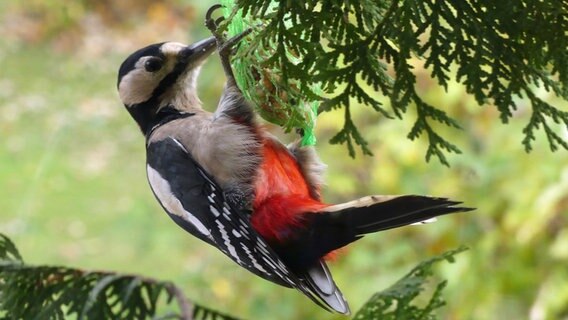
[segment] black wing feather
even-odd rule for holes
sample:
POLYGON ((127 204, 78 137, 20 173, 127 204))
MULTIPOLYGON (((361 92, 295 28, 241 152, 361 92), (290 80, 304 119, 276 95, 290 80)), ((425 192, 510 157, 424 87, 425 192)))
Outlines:
POLYGON ((158 185, 150 184, 154 193, 164 209, 173 220, 186 231, 217 248, 238 264, 253 273, 269 281, 283 286, 296 288, 318 305, 328 311, 332 311, 328 303, 318 296, 317 292, 305 277, 300 277, 291 270, 267 244, 253 228, 250 223, 249 212, 235 210, 226 200, 222 190, 213 179, 193 158, 180 142, 173 138, 168 138, 160 141, 151 141, 147 147, 147 161, 149 169, 153 170, 164 180, 168 182, 171 194, 180 202, 184 209, 200 221, 209 230, 209 236, 199 231, 192 222, 183 217, 168 210, 157 194, 158 185))
MULTIPOLYGON (((209 231, 211 235, 207 236, 197 230, 193 224, 179 215, 169 211, 158 196, 156 196, 170 217, 185 230, 197 237, 216 247, 238 264, 255 274, 265 279, 286 287, 295 287, 299 280, 285 265, 252 228, 247 213, 233 210, 227 202, 221 189, 214 181, 199 165, 177 140, 170 138, 150 143, 147 147, 147 164, 169 183, 170 190, 174 197, 178 199, 184 208, 199 220, 209 231)), ((153 185, 150 181, 153 191, 157 194, 158 185, 153 185)))

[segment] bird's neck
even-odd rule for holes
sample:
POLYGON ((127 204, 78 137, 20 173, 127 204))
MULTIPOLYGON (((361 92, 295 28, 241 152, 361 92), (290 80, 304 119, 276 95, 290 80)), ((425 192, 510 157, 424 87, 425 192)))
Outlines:
POLYGON ((193 112, 197 110, 202 110, 201 102, 196 93, 195 89, 191 88, 181 88, 178 90, 171 90, 171 92, 175 92, 175 94, 168 96, 163 97, 164 105, 160 109, 167 106, 171 106, 181 112, 193 112))
POLYGON ((150 100, 149 101, 132 106, 127 109, 139 126, 143 134, 148 137, 153 129, 163 124, 173 120, 190 116, 195 114, 195 112, 191 112, 191 109, 197 110, 201 110, 201 108, 187 108, 183 109, 171 104, 161 105, 150 100))
POLYGON ((169 90, 159 96, 154 96, 150 99, 146 101, 127 108, 131 115, 138 124, 143 134, 147 136, 154 126, 160 123, 163 123, 164 119, 173 119, 176 115, 193 114, 203 112, 200 101, 193 86, 182 86, 184 87, 174 88, 176 90, 169 90))
POLYGON ((175 106, 171 105, 166 106, 161 108, 155 116, 153 125, 150 131, 157 127, 164 124, 174 120, 184 118, 195 115, 195 113, 182 111, 178 110, 175 106))
POLYGON ((202 110, 202 105, 197 93, 196 82, 199 69, 196 69, 181 77, 166 91, 159 97, 161 103, 159 110, 166 106, 172 106, 181 112, 198 112, 198 110, 202 110))
POLYGON ((126 107, 130 114, 139 126, 143 134, 146 136, 154 125, 157 111, 160 105, 150 100, 145 102, 126 107))

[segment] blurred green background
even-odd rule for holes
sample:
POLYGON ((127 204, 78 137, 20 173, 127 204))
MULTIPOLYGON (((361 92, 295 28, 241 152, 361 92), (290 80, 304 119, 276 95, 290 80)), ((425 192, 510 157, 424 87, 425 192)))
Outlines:
MULTIPOLYGON (((15 1, 1 0, 0 11, 0 231, 15 240, 27 262, 135 273, 173 281, 185 290, 190 299, 246 319, 341 319, 322 310, 297 292, 275 286, 239 268, 219 252, 184 233, 162 212, 145 181, 144 138, 121 104, 116 93, 116 71, 128 53, 150 43, 171 40, 190 43, 208 35, 201 21, 211 1, 144 1, 45 0, 15 1)), ((376 156, 349 158, 345 146, 328 145, 327 140, 342 127, 342 111, 325 114, 318 119, 319 152, 329 167, 325 198, 330 202, 344 201, 368 194, 415 193, 451 197, 479 209, 473 213, 450 216, 426 226, 404 228, 370 236, 354 244, 332 267, 337 282, 356 311, 373 292, 386 288, 420 261, 465 243, 471 250, 459 255, 456 264, 442 264, 438 275, 450 281, 445 293, 448 305, 440 310, 441 319, 568 319, 568 152, 551 153, 542 133, 538 135, 535 149, 530 155, 523 152, 521 132, 530 115, 530 106, 521 98, 511 123, 502 125, 493 106, 478 107, 461 85, 453 83, 444 93, 420 67, 416 68, 421 92, 428 101, 444 108, 462 124, 464 131, 439 129, 463 150, 463 155, 450 155, 451 169, 436 162, 425 163, 426 140, 414 142, 405 139, 415 117, 410 111, 405 120, 387 120, 364 108, 354 109, 354 117, 376 156)), ((206 64, 198 85, 205 107, 214 109, 225 79, 215 57, 206 64)), ((550 97, 546 98, 566 110, 566 103, 550 97)))

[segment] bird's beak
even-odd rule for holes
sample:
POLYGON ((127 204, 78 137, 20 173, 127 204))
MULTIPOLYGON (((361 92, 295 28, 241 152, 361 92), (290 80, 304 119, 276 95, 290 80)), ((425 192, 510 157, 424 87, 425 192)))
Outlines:
POLYGON ((216 48, 216 40, 214 36, 209 38, 205 39, 190 45, 181 50, 179 54, 181 60, 188 62, 192 61, 195 65, 205 60, 216 48))

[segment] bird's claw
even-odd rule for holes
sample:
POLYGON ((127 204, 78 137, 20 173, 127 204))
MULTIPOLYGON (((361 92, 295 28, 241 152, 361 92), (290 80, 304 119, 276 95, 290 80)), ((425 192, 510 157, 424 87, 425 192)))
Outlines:
POLYGON ((211 16, 215 10, 219 9, 223 7, 223 5, 219 4, 215 4, 209 8, 206 13, 206 20, 212 19, 211 18, 211 16))
POLYGON ((217 40, 217 45, 218 51, 221 56, 228 56, 232 53, 232 49, 235 45, 252 31, 250 28, 239 34, 227 40, 225 38, 222 31, 219 29, 219 25, 226 19, 224 17, 220 17, 216 19, 212 17, 214 12, 219 9, 224 7, 220 4, 215 4, 208 9, 205 16, 205 24, 206 26, 217 40))
POLYGON ((218 45, 220 41, 221 42, 224 42, 224 38, 222 32, 219 31, 219 24, 225 19, 222 17, 215 19, 212 16, 215 11, 223 7, 221 4, 215 4, 208 9, 205 16, 205 26, 210 30, 213 35, 217 39, 218 45))
POLYGON ((245 31, 228 39, 226 39, 223 33, 223 29, 218 27, 225 19, 224 17, 220 17, 215 20, 212 16, 215 11, 223 7, 221 4, 215 4, 208 9, 205 16, 205 25, 216 39, 218 52, 226 74, 231 77, 233 77, 229 60, 231 55, 233 54, 233 49, 238 42, 252 32, 251 28, 246 29, 245 31))

